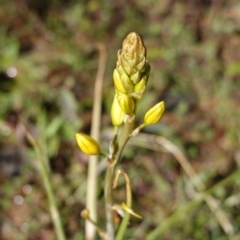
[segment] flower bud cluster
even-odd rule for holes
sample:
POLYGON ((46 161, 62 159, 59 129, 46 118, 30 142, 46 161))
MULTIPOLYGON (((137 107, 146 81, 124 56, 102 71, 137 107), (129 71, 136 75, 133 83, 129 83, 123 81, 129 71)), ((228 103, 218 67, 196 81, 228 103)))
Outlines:
POLYGON ((123 113, 130 115, 135 112, 137 102, 141 99, 145 91, 148 78, 150 70, 150 66, 146 58, 146 49, 143 42, 142 38, 135 32, 131 32, 124 40, 122 45, 122 49, 118 50, 118 58, 115 70, 114 69, 113 76, 116 95, 115 99, 116 99, 119 106, 123 113))
MULTIPOLYGON (((111 114, 112 124, 116 127, 121 126, 125 119, 134 119, 135 114, 138 101, 141 99, 145 91, 150 71, 150 66, 146 58, 146 49, 142 39, 136 32, 132 32, 123 40, 122 48, 118 51, 116 68, 114 69, 113 76, 115 90, 115 94, 111 109, 111 114), (126 115, 131 115, 131 117, 127 117, 126 115)), ((99 144, 95 139, 83 133, 76 133, 76 139, 79 147, 86 155, 104 155, 101 151, 99 144)), ((157 123, 161 118, 165 109, 165 105, 163 101, 158 103, 153 107, 148 110, 144 117, 144 122, 137 128, 129 134, 135 136, 143 127, 157 123)))

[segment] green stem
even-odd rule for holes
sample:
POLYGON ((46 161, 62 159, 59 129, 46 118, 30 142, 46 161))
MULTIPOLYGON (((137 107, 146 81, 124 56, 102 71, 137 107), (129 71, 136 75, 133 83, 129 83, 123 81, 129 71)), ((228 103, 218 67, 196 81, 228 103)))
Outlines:
POLYGON ((107 170, 105 180, 105 189, 104 187, 105 195, 105 203, 106 217, 107 223, 106 228, 109 240, 114 240, 115 232, 114 221, 112 209, 113 204, 112 187, 113 179, 115 170, 115 166, 109 164, 107 168, 107 170))
POLYGON ((134 114, 133 116, 126 116, 126 120, 124 124, 122 132, 119 138, 119 140, 115 145, 115 151, 116 151, 113 156, 113 159, 108 159, 108 165, 105 180, 105 185, 104 189, 105 193, 105 199, 106 221, 106 228, 109 240, 114 240, 115 234, 115 230, 113 214, 112 207, 114 202, 113 201, 113 195, 112 193, 113 189, 112 189, 115 170, 120 161, 121 154, 127 142, 131 135, 134 123, 135 118, 134 114))
MULTIPOLYGON (((122 240, 124 236, 127 226, 129 222, 130 217, 130 213, 126 212, 125 213, 124 217, 121 223, 117 233, 116 240, 122 240)), ((127 198, 126 196, 127 202, 127 207, 132 208, 132 196, 131 187, 129 179, 127 175, 125 175, 126 185, 126 192, 127 198)))
POLYGON ((127 142, 131 136, 134 123, 135 119, 135 115, 131 115, 133 116, 126 116, 126 121, 125 121, 123 129, 121 135, 120 135, 118 143, 116 145, 117 150, 114 159, 114 165, 116 165, 120 162, 120 158, 123 150, 127 142))
MULTIPOLYGON (((40 164, 40 173, 41 173, 44 184, 45 189, 49 203, 50 212, 51 216, 58 240, 64 240, 66 239, 63 231, 63 227, 62 224, 57 207, 56 199, 55 199, 52 186, 50 183, 49 175, 47 173, 47 168, 42 164, 40 164)), ((42 156, 38 155, 39 158, 42 158, 40 157, 42 156)))
POLYGON ((50 214, 51 216, 58 240, 66 240, 65 236, 59 212, 57 208, 57 205, 53 190, 49 176, 49 171, 46 164, 42 153, 37 142, 36 141, 30 133, 25 127, 27 137, 33 146, 36 153, 38 157, 40 165, 40 172, 49 203, 50 214))
POLYGON ((127 227, 129 222, 130 217, 130 213, 126 212, 125 213, 125 214, 120 226, 117 233, 116 240, 120 240, 125 239, 123 238, 127 227))
MULTIPOLYGON (((98 42, 97 47, 99 51, 99 62, 97 74, 94 89, 94 102, 93 106, 92 119, 91 136, 98 141, 99 139, 100 120, 101 116, 102 89, 106 62, 106 46, 98 42)), ((97 184, 98 180, 97 179, 97 172, 98 156, 90 156, 89 159, 87 186, 86 206, 89 210, 91 219, 97 222, 97 188, 98 190, 97 184)), ((95 239, 95 226, 88 221, 86 221, 85 228, 85 236, 87 240, 91 240, 95 239)))

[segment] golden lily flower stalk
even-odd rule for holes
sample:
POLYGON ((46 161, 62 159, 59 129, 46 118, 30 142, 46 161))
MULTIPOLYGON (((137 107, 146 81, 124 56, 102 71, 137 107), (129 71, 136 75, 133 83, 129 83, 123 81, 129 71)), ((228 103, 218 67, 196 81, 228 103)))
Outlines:
MULTIPOLYGON (((133 131, 136 110, 139 100, 142 98, 145 91, 150 71, 150 66, 146 58, 146 49, 142 39, 136 32, 132 32, 123 40, 122 48, 118 51, 116 67, 113 72, 113 77, 115 90, 115 94, 111 109, 111 117, 112 123, 116 131, 113 140, 110 145, 108 156, 105 157, 108 164, 105 179, 104 193, 105 193, 106 227, 106 233, 99 230, 100 234, 110 240, 122 240, 130 217, 130 214, 140 218, 142 217, 132 210, 132 199, 131 194, 130 181, 126 173, 121 172, 116 174, 124 173, 126 183, 126 204, 124 203, 120 206, 125 212, 124 218, 116 234, 113 214, 113 209, 115 205, 113 198, 113 185, 115 172, 117 167, 120 162, 122 152, 126 144, 130 137, 134 136, 144 127, 151 124, 154 124, 160 120, 163 114, 165 107, 164 102, 159 103, 146 112, 144 119, 144 122, 133 131), (118 126, 122 126, 121 133, 118 133, 118 126)), ((77 142, 81 150, 88 155, 102 155, 100 148, 99 143, 91 137, 82 133, 77 133, 76 136, 77 142)), ((98 230, 99 229, 95 222, 94 224, 98 230)), ((89 217, 88 221, 92 221, 89 217)))

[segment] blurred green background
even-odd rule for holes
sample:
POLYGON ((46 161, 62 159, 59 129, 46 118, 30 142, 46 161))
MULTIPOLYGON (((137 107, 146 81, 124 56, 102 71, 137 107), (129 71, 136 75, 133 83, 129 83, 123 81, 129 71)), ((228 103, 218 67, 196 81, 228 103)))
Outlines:
MULTIPOLYGON (((62 219, 68 239, 84 239, 84 222, 79 215, 85 204, 87 169, 87 158, 76 146, 75 133, 80 130, 89 134, 91 123, 91 115, 93 100, 93 88, 100 57, 95 44, 101 41, 107 48, 107 61, 103 91, 101 139, 106 150, 109 140, 105 133, 111 129, 109 112, 113 95, 112 73, 116 63, 116 55, 123 39, 129 32, 134 31, 142 35, 147 48, 151 71, 146 93, 140 105, 137 122, 140 123, 147 109, 162 99, 166 102, 166 111, 161 122, 143 130, 147 133, 166 137, 181 148, 194 168, 209 189, 224 180, 228 180, 225 184, 220 184, 212 193, 218 200, 222 210, 229 218, 236 235, 234 239, 240 239, 238 233, 240 229, 240 197, 239 193, 240 177, 230 177, 232 173, 240 167, 240 107, 240 4, 238 0, 145 0, 133 1, 87 0, 83 1, 45 0, 0 0, 0 7, 0 231, 0 239, 7 240, 17 239, 40 240, 56 239, 48 210, 47 201, 42 182, 37 170, 38 163, 33 149, 27 140, 21 122, 25 123, 30 131, 38 140, 43 151, 49 159, 52 171, 52 182, 54 186, 62 219)), ((144 217, 143 221, 132 219, 125 239, 145 239, 150 232, 196 198, 197 193, 183 170, 171 153, 159 151, 151 151, 141 147, 127 147, 123 157, 122 167, 129 175, 132 180, 135 210, 144 217)), ((180 213, 177 219, 165 228, 157 239, 170 240, 203 240, 213 239, 222 240, 229 239, 205 203, 201 202, 186 212, 180 213)), ((99 177, 99 214, 100 225, 104 227, 103 196, 103 172, 99 177)), ((120 204, 125 198, 125 190, 123 185, 116 190, 115 201, 120 204)))

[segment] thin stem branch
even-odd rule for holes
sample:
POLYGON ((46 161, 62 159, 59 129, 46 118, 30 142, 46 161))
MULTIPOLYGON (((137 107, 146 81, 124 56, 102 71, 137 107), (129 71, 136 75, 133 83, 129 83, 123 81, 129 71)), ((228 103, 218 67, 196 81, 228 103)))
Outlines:
MULTIPOLYGON (((123 219, 118 230, 117 237, 116 235, 116 240, 122 240, 124 237, 125 232, 128 224, 129 222, 130 217, 130 213, 126 211, 123 219)), ((126 184, 126 191, 127 207, 131 209, 132 207, 132 195, 130 181, 128 175, 122 171, 121 170, 122 175, 123 173, 125 178, 126 184)))
POLYGON ((116 166, 108 164, 107 170, 105 178, 105 186, 104 190, 105 194, 105 202, 106 220, 106 229, 108 237, 109 240, 114 240, 115 232, 114 220, 113 216, 112 207, 114 203, 113 200, 112 191, 112 187, 115 169, 115 167, 116 166))
MULTIPOLYGON (((102 90, 103 81, 106 63, 106 48, 104 44, 98 43, 97 47, 99 51, 99 64, 95 83, 94 92, 94 102, 93 106, 92 119, 91 136, 98 141, 99 137, 100 122, 101 114, 102 90)), ((97 156, 89 156, 88 176, 87 183, 87 187, 86 206, 89 210, 90 214, 90 218, 97 223, 97 188, 98 190, 97 183, 97 166, 98 160, 97 156)), ((92 240, 95 238, 96 232, 95 226, 90 222, 86 220, 85 229, 85 235, 87 240, 92 240)))
POLYGON ((25 126, 24 126, 26 134, 26 136, 34 148, 35 151, 38 157, 40 168, 39 168, 42 179, 49 203, 50 214, 51 216, 58 240, 65 240, 66 238, 64 232, 63 227, 58 209, 57 210, 57 205, 55 197, 53 192, 53 188, 51 184, 51 181, 49 177, 49 172, 46 164, 44 160, 44 157, 37 142, 25 126))

